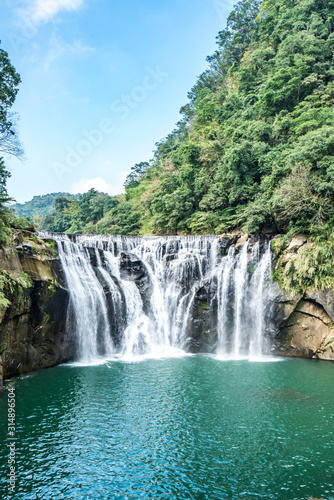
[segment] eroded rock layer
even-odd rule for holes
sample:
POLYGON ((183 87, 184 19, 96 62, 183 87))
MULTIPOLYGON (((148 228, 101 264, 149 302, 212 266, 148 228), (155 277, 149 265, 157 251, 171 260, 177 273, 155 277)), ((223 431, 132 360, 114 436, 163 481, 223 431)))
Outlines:
POLYGON ((5 300, 2 304, 0 315, 0 382, 2 386, 2 378, 8 378, 55 365, 73 358, 75 351, 75 340, 70 328, 66 328, 67 309, 69 298, 60 264, 53 241, 42 241, 32 232, 19 232, 14 235, 12 245, 0 250, 0 265, 2 276, 2 285, 5 292, 5 300))

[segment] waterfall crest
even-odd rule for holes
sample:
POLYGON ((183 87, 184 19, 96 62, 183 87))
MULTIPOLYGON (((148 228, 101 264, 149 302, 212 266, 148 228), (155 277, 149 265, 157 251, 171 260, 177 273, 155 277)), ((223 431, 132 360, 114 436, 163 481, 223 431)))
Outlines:
POLYGON ((205 336, 206 347, 202 350, 229 357, 260 357, 267 352, 266 337, 270 315, 270 298, 271 254, 269 241, 246 242, 238 247, 230 244, 228 251, 216 236, 143 237, 69 235, 40 233, 41 237, 55 239, 70 295, 70 306, 68 310, 68 328, 75 328, 78 347, 78 359, 88 361, 100 356, 108 357, 167 356, 186 351, 199 352, 205 336))

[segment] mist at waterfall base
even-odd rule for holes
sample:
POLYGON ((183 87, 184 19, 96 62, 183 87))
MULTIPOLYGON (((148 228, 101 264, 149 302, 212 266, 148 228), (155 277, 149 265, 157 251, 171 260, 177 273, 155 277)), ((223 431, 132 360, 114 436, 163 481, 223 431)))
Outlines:
POLYGON ((270 244, 268 240, 248 242, 236 249, 234 244, 227 249, 221 248, 218 237, 130 237, 78 236, 56 235, 58 251, 70 295, 70 306, 68 312, 68 329, 75 331, 77 342, 77 358, 82 363, 92 363, 117 356, 123 359, 142 359, 146 357, 166 357, 182 355, 186 352, 201 352, 201 339, 196 337, 196 320, 194 312, 204 290, 207 313, 207 336, 212 338, 206 345, 204 351, 214 352, 223 359, 239 359, 244 358, 264 360, 268 353, 271 328, 271 257, 270 244), (131 261, 130 268, 126 269, 127 261, 131 261))
POLYGON ((245 360, 220 361, 213 356, 198 355, 164 359, 146 359, 141 362, 111 361, 95 366, 59 366, 7 382, 4 397, 0 398, 0 428, 5 435, 7 424, 7 389, 14 386, 16 397, 16 494, 7 497, 8 450, 6 446, 0 447, 0 497, 21 500, 51 499, 100 500, 208 500, 243 499, 306 500, 311 496, 328 500, 333 499, 334 483, 333 446, 334 401, 333 368, 330 363, 286 358, 283 362, 251 363, 245 360))

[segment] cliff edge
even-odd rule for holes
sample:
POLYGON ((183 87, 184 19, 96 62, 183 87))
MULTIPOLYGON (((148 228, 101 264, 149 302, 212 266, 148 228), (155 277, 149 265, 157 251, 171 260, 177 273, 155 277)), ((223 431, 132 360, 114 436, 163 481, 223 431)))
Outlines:
POLYGON ((50 367, 74 358, 75 348, 74 338, 65 334, 66 313, 69 299, 53 240, 47 241, 41 241, 33 231, 18 231, 13 234, 11 244, 0 250, 0 392, 4 379, 40 369, 50 367))

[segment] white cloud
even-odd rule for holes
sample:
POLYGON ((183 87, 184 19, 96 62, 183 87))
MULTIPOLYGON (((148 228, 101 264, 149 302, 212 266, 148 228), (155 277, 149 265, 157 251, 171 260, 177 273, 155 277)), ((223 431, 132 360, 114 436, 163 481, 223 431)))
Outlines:
POLYGON ((34 24, 38 24, 49 21, 61 11, 71 11, 79 9, 83 4, 85 0, 32 0, 29 7, 21 12, 26 16, 28 15, 30 19, 34 24))
POLYGON ((111 195, 116 195, 120 194, 124 191, 124 187, 119 184, 111 185, 106 182, 102 177, 97 177, 89 179, 84 178, 79 181, 73 185, 70 191, 74 193, 84 193, 93 188, 101 192, 107 193, 111 195))
POLYGON ((95 50, 91 46, 86 45, 80 40, 75 40, 71 43, 65 42, 58 37, 52 34, 50 41, 51 48, 48 53, 45 60, 44 64, 44 68, 48 69, 51 63, 56 60, 60 58, 64 55, 73 54, 71 55, 79 56, 84 54, 95 50))

